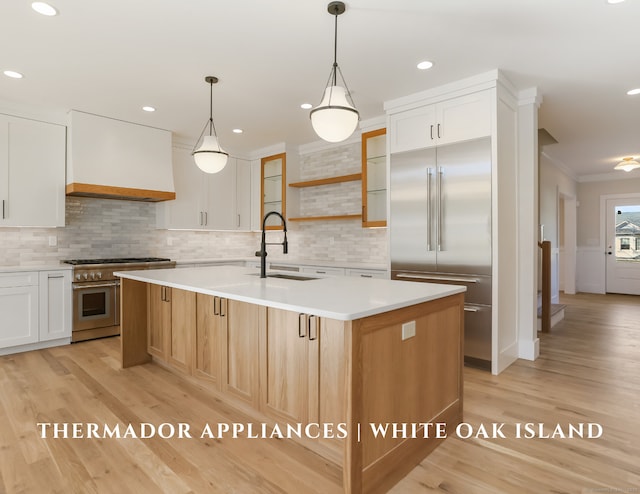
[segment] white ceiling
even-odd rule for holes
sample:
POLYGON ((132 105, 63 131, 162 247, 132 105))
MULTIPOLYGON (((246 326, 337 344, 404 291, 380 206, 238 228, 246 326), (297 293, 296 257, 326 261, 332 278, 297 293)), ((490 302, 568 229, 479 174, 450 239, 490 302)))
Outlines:
MULTIPOLYGON (((11 69, 26 75, 19 81, 0 75, 0 100, 86 111, 172 130, 182 141, 194 142, 208 118, 209 90, 203 77, 213 74, 221 79, 214 89, 214 119, 222 146, 235 155, 248 155, 251 151, 280 142, 296 145, 316 141, 307 111, 298 108, 303 101, 318 104, 331 67, 333 52, 333 17, 326 12, 328 0, 221 1, 217 0, 111 0, 107 2, 80 0, 50 0, 60 13, 55 17, 42 17, 30 8, 31 0, 0 1, 0 71, 11 69), (157 107, 153 114, 140 111, 143 104, 157 107), (231 133, 236 126, 245 130, 241 135, 231 133)), ((546 147, 545 153, 576 176, 611 172, 614 164, 624 156, 640 156, 640 96, 626 96, 626 91, 640 86, 637 22, 640 18, 640 1, 632 0, 611 6, 602 0, 351 0, 338 22, 338 61, 363 119, 383 115, 382 102, 498 68, 520 89, 537 86, 543 97, 539 123, 560 142, 546 147), (427 58, 436 64, 428 71, 416 70, 416 63, 427 58)))

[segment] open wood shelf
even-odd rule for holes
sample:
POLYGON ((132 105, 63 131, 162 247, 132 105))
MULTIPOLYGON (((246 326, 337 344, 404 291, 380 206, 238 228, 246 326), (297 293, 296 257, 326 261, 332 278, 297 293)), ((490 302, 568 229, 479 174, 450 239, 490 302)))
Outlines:
POLYGON ((363 215, 359 214, 352 214, 348 215, 339 215, 317 216, 298 217, 292 218, 288 218, 287 221, 301 222, 302 221, 321 221, 342 220, 361 219, 363 215))
POLYGON ((353 181, 361 180, 362 176, 361 173, 326 178, 322 179, 318 179, 314 180, 291 183, 290 182, 289 187, 299 187, 297 188, 325 185, 353 181))

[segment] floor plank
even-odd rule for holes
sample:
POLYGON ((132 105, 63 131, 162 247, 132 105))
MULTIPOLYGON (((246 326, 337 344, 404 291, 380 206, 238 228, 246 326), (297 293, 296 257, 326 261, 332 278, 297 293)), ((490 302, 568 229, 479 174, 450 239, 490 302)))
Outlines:
MULTIPOLYGON (((154 364, 119 369, 119 338, 108 338, 63 347, 0 357, 0 492, 13 493, 229 493, 341 493, 340 478, 335 469, 304 448, 283 440, 217 439, 40 439, 37 422, 95 422, 99 424, 188 423, 197 432, 206 423, 252 423, 252 419, 215 398, 203 389, 154 364)), ((465 368, 465 421, 476 428, 502 422, 506 438, 457 438, 454 434, 390 491, 396 494, 439 492, 468 494, 640 492, 640 297, 585 294, 561 297, 567 316, 549 334, 541 334, 541 357, 535 362, 519 361, 497 377, 473 368, 465 368), (605 432, 599 439, 514 439, 515 423, 543 423, 547 433, 555 426, 591 422, 601 424, 605 432)))

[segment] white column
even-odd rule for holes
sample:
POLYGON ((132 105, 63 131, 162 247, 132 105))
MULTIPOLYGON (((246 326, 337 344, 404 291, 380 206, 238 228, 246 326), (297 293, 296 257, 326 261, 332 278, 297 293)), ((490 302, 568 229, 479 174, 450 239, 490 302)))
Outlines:
POLYGON ((538 242, 539 238, 538 227, 538 109, 542 100, 536 87, 519 92, 518 122, 518 281, 518 331, 519 335, 518 356, 523 359, 534 360, 539 356, 539 340, 537 334, 537 292, 538 242))

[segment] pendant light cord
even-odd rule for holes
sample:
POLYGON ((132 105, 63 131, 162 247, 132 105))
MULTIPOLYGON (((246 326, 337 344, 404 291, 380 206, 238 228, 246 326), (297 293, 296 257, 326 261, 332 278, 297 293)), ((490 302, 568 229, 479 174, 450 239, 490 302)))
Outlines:
POLYGON ((217 137, 217 133, 216 131, 214 122, 212 117, 213 111, 212 94, 213 96, 213 82, 211 82, 210 85, 210 117, 209 121, 210 129, 210 135, 213 135, 217 137))
POLYGON ((334 14, 335 21, 334 32, 334 52, 333 75, 333 86, 337 86, 337 66, 338 68, 337 59, 337 43, 338 15, 336 11, 334 14))
MULTIPOLYGON (((196 142, 193 149, 192 154, 194 153, 199 143, 206 131, 208 126, 209 130, 209 135, 213 135, 217 137, 215 126, 212 116, 212 112, 213 106, 212 102, 213 86, 213 82, 210 82, 210 118, 205 124, 196 142)), ((220 150, 220 146, 218 142, 218 147, 220 150)))

